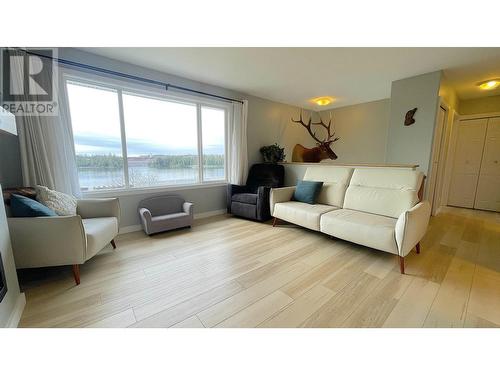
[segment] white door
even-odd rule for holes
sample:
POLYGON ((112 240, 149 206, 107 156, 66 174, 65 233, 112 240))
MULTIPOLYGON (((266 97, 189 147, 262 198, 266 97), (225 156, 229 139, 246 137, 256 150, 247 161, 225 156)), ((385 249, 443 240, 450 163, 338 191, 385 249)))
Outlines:
POLYGON ((459 122, 456 146, 455 150, 453 168, 450 187, 448 205, 470 208, 474 208, 474 204, 484 144, 488 119, 476 119, 474 120, 463 120, 459 122))
POLYGON ((479 178, 475 201, 474 208, 495 211, 500 211, 500 117, 496 118, 489 118, 488 123, 486 137, 483 154, 479 178))
POLYGON ((433 216, 435 214, 439 206, 439 198, 440 190, 438 184, 438 178, 442 173, 441 167, 440 165, 441 151, 443 147, 445 125, 447 116, 447 112, 444 108, 440 107, 439 108, 433 143, 431 168, 430 173, 428 198, 431 204, 433 216))

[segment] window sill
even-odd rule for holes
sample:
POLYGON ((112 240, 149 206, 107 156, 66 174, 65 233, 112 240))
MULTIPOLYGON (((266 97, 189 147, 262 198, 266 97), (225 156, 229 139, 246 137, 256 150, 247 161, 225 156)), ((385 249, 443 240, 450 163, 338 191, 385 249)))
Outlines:
POLYGON ((120 189, 111 190, 95 191, 90 191, 82 192, 82 198, 105 198, 125 196, 141 195, 144 194, 166 192, 172 192, 184 190, 194 190, 217 187, 227 186, 228 182, 222 181, 218 181, 216 182, 210 183, 182 185, 175 185, 144 188, 120 189))

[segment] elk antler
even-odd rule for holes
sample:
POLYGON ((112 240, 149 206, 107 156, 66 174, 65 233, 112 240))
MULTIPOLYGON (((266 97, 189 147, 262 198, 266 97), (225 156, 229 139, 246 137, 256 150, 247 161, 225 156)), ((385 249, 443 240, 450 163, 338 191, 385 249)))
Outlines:
POLYGON ((326 142, 331 140, 331 142, 334 142, 338 140, 339 138, 337 137, 332 140, 331 139, 335 136, 335 132, 334 130, 332 134, 331 132, 332 118, 330 115, 330 121, 329 119, 328 125, 324 123, 320 115, 320 120, 321 121, 312 123, 312 125, 320 125, 327 130, 327 136, 323 142, 326 142))
POLYGON ((294 120, 293 117, 291 118, 292 122, 301 124, 301 125, 305 127, 313 139, 317 141, 318 143, 322 143, 325 142, 316 137, 315 133, 313 132, 311 128, 312 120, 312 115, 310 118, 307 124, 305 123, 304 122, 302 116, 302 109, 300 112, 300 116, 299 120, 294 120))
POLYGON ((335 136, 335 132, 334 130, 332 134, 331 132, 331 128, 332 120, 331 116, 328 125, 324 123, 321 117, 319 122, 312 122, 312 115, 310 118, 307 124, 304 123, 302 117, 302 109, 300 112, 300 116, 299 120, 294 120, 293 118, 291 119, 293 122, 302 124, 308 131, 312 138, 316 140, 317 142, 322 143, 329 142, 327 141, 333 142, 337 141, 340 137, 337 137, 332 140, 331 139, 335 136), (324 140, 319 140, 321 139, 317 138, 315 132, 312 131, 311 126, 312 125, 320 125, 327 130, 328 135, 327 136, 324 140))

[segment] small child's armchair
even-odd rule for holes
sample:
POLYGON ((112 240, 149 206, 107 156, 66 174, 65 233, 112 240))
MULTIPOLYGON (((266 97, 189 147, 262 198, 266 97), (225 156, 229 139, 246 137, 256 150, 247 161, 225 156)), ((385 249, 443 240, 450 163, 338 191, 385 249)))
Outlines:
POLYGON ((140 219, 144 232, 149 235, 169 230, 185 227, 191 227, 193 220, 193 204, 184 200, 180 195, 163 195, 142 200, 139 204, 138 209, 140 219))

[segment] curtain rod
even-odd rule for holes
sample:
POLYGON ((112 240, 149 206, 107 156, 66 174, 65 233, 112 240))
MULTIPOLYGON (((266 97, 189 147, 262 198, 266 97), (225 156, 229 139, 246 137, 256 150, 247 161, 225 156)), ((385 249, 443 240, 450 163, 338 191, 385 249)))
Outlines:
POLYGON ((21 48, 16 48, 17 50, 22 51, 30 55, 36 56, 53 60, 60 64, 72 66, 89 70, 107 74, 141 82, 161 86, 165 88, 165 90, 174 89, 211 97, 233 102, 237 102, 243 104, 243 101, 237 99, 225 97, 196 90, 151 79, 141 77, 108 69, 98 67, 73 61, 69 60, 52 57, 37 53, 21 48))

